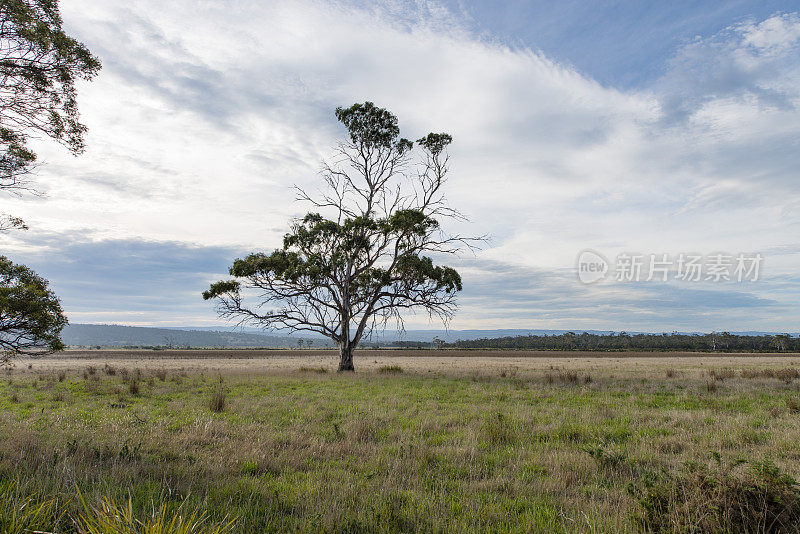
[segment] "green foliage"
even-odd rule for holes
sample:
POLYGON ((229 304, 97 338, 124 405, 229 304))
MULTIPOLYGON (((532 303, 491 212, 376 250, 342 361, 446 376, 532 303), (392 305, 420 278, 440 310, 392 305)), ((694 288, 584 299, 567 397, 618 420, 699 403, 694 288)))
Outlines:
POLYGON ((637 498, 642 508, 641 522, 648 532, 670 532, 741 533, 748 532, 771 533, 783 533, 796 532, 800 522, 800 489, 792 477, 782 472, 771 462, 755 463, 740 473, 735 469, 745 461, 736 461, 727 466, 722 465, 717 454, 717 461, 711 468, 688 462, 683 472, 677 475, 660 474, 643 480, 642 485, 629 485, 629 492, 637 498))
MULTIPOLYGON (((36 376, 23 370, 0 382, 0 413, 5 414, 0 450, 0 481, 19 480, 11 508, 28 511, 55 498, 47 520, 30 529, 48 532, 82 532, 79 514, 89 520, 112 519, 121 533, 130 525, 168 525, 174 517, 205 517, 210 530, 236 516, 236 532, 389 532, 393 528, 429 532, 765 532, 774 518, 792 533, 792 477, 799 473, 794 457, 800 431, 795 414, 767 415, 773 406, 782 406, 797 393, 776 383, 744 381, 712 398, 702 393, 696 364, 685 363, 667 389, 644 376, 663 378, 662 372, 624 360, 602 371, 594 361, 584 364, 596 376, 592 388, 566 388, 538 383, 524 390, 499 377, 497 364, 481 369, 478 382, 463 371, 482 366, 473 358, 458 358, 459 368, 444 372, 436 362, 402 360, 403 352, 375 355, 381 364, 413 365, 413 371, 399 375, 367 374, 349 377, 278 370, 261 376, 226 375, 225 385, 230 401, 223 414, 210 414, 208 400, 218 385, 198 371, 146 388, 125 406, 115 405, 123 377, 94 371, 98 381, 79 380, 72 369, 60 385, 53 373, 36 376), (768 438, 740 449, 739 434, 763 420, 768 438), (784 472, 767 463, 737 465, 736 457, 773 459, 784 472), (51 395, 63 387, 75 401, 53 404, 51 395), (647 505, 663 527, 643 523, 647 505), (735 513, 766 511, 738 522, 735 513)), ((533 361, 517 371, 522 376, 543 374, 545 365, 533 361)))
POLYGON ((205 301, 227 293, 234 293, 238 292, 240 285, 238 281, 221 281, 211 285, 209 290, 203 291, 203 297, 205 301))
POLYGON ((387 110, 379 108, 368 101, 363 104, 355 104, 348 108, 338 107, 335 112, 336 116, 347 128, 352 142, 363 146, 368 149, 377 148, 395 148, 401 153, 412 149, 412 142, 403 138, 398 139, 399 131, 397 117, 387 110))
MULTIPOLYGON (((26 145, 29 137, 42 134, 56 140, 75 154, 83 152, 86 127, 79 120, 75 82, 80 79, 92 79, 100 68, 100 62, 85 46, 67 35, 63 30, 57 0, 1 0, 0 5, 0 130, 0 191, 5 190, 16 193, 32 188, 27 177, 31 172, 36 160, 36 153, 26 145)), ((0 214, 0 232, 27 228, 24 222, 18 218, 0 214)))
POLYGON ((48 287, 48 282, 26 267, 12 262, 0 255, 0 350, 8 354, 14 354, 61 350, 63 345, 60 339, 60 334, 67 322, 58 299, 48 287))
POLYGON ((7 534, 19 534, 35 532, 44 532, 58 522, 57 508, 55 499, 40 500, 37 495, 26 494, 15 481, 5 480, 0 482, 0 532, 7 534))
POLYGON ((378 368, 378 372, 384 374, 403 374, 403 368, 399 365, 386 365, 378 368))
MULTIPOLYGON (((466 340, 457 341, 447 345, 451 347, 483 349, 494 348, 500 349, 602 351, 693 351, 716 352, 772 352, 778 351, 800 352, 800 338, 786 335, 740 335, 724 332, 720 333, 698 334, 667 333, 659 334, 630 334, 623 332, 607 334, 579 333, 568 332, 563 334, 545 335, 534 335, 466 340)), ((793 378, 787 375, 785 379, 793 378)))
POLYGON ((235 520, 226 521, 220 524, 212 524, 207 514, 188 508, 184 509, 185 502, 175 510, 170 510, 167 504, 163 504, 150 515, 145 517, 136 517, 130 497, 125 505, 119 507, 109 498, 101 499, 98 505, 90 505, 81 493, 79 495, 82 510, 77 519, 79 531, 84 534, 221 534, 233 531, 235 520))
POLYGON ((227 403, 227 395, 225 391, 221 389, 218 389, 213 392, 209 401, 209 406, 210 410, 214 412, 219 413, 223 412, 227 403))
POLYGON ((452 142, 452 136, 443 133, 439 134, 431 133, 426 136, 417 140, 417 143, 426 148, 431 154, 438 155, 452 142))
POLYGON ((17 183, 16 176, 21 173, 36 160, 36 155, 31 150, 24 146, 25 140, 24 136, 5 127, 0 127, 0 189, 13 186, 17 183))
POLYGON ((13 117, 13 123, 21 127, 12 131, 7 125, 0 133, 0 143, 5 165, 0 176, 6 177, 6 170, 32 162, 36 156, 24 146, 30 129, 41 132, 63 143, 73 152, 77 153, 83 150, 83 139, 86 128, 79 121, 75 85, 77 79, 92 79, 101 67, 100 62, 85 46, 64 32, 57 0, 3 0, 0 4, 0 42, 0 76, 3 80, 0 107, 6 117, 13 117))

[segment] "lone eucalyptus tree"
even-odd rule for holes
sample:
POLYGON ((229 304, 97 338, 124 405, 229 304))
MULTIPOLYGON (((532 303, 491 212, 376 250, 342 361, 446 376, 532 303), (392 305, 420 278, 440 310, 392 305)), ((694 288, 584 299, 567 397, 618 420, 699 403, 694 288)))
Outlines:
POLYGON ((297 188, 298 199, 312 204, 313 212, 294 222, 283 240, 283 247, 269 254, 257 253, 235 260, 229 272, 235 279, 214 283, 203 295, 204 299, 217 299, 219 315, 266 328, 316 332, 333 340, 340 348, 339 371, 353 371, 353 352, 365 335, 393 319, 402 327, 402 311, 420 309, 447 322, 456 310, 455 294, 463 288, 461 278, 454 268, 436 265, 427 254, 453 254, 475 240, 445 233, 439 223, 444 218, 461 218, 459 212, 447 206, 442 191, 448 169, 447 147, 453 139, 446 133, 431 133, 415 142, 401 137, 395 115, 368 102, 336 110, 336 117, 348 129, 349 139, 339 144, 334 161, 323 165, 325 190, 318 199, 297 188), (257 299, 255 308, 244 304, 246 292, 257 299))

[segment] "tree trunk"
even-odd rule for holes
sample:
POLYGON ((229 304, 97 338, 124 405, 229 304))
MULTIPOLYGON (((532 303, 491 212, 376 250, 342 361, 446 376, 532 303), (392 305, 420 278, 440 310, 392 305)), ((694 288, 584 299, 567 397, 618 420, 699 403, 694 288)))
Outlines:
POLYGON ((339 372, 354 371, 353 360, 353 353, 354 347, 349 343, 342 343, 340 346, 340 362, 338 370, 339 372))

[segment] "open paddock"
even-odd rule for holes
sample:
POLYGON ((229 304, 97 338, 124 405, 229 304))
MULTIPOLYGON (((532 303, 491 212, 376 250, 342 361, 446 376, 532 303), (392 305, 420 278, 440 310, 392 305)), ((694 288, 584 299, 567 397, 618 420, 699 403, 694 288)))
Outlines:
MULTIPOLYGON (((709 370, 725 368, 748 369, 800 367, 800 354, 782 353, 617 352, 466 350, 434 350, 381 349, 355 351, 354 362, 358 372, 372 373, 383 367, 400 366, 406 373, 425 374, 443 374, 449 376, 496 375, 503 372, 532 377, 556 369, 573 370, 613 377, 660 377, 669 370, 679 371, 685 377, 703 377, 709 370)), ((163 369, 196 373, 213 372, 232 375, 283 374, 310 367, 336 371, 339 356, 335 350, 314 349, 310 350, 280 349, 271 350, 199 349, 195 350, 72 350, 37 358, 25 358, 17 361, 13 372, 81 372, 89 367, 99 368, 109 365, 131 369, 163 369)))
POLYGON ((337 353, 319 350, 209 351, 73 351, 17 363, 0 382, 0 505, 33 511, 45 504, 46 518, 28 524, 29 531, 79 532, 80 517, 98 513, 106 502, 124 508, 130 499, 132 513, 144 522, 156 509, 186 517, 187 511, 203 514, 208 529, 234 519, 233 532, 766 532, 797 532, 800 521, 800 495, 792 481, 800 477, 800 355, 365 350, 355 354, 356 373, 336 374, 337 353))

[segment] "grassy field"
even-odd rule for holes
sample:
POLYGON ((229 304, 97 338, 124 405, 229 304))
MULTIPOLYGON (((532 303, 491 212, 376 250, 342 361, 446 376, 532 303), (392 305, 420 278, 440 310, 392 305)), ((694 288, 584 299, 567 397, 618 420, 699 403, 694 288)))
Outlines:
POLYGON ((647 532, 800 532, 800 499, 794 482, 800 475, 800 356, 644 355, 477 353, 367 351, 357 354, 355 376, 337 375, 333 354, 320 351, 249 353, 131 353, 95 351, 20 363, 0 383, 0 531, 111 532, 301 531, 360 532, 647 532), (176 517, 184 529, 155 529, 176 517))

